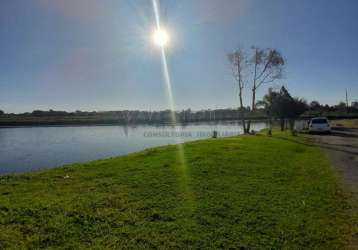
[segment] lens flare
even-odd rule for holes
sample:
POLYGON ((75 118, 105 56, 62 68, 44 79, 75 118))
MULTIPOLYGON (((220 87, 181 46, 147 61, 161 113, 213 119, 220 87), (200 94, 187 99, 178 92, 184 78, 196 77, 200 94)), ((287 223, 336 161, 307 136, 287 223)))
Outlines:
POLYGON ((160 45, 161 53, 161 60, 162 62, 164 79, 166 86, 168 100, 171 112, 172 123, 175 125, 176 123, 175 112, 174 97, 173 99, 172 89, 171 85, 172 85, 169 72, 167 60, 166 53, 165 45, 169 42, 169 37, 168 33, 161 25, 160 14, 159 10, 158 1, 156 0, 152 0, 153 8, 155 16, 156 26, 156 30, 153 34, 153 40, 159 47, 160 45))
MULTIPOLYGON (((161 26, 160 16, 158 4, 158 0, 152 0, 153 8, 155 16, 156 24, 156 30, 153 34, 153 39, 154 43, 160 47, 161 53, 161 60, 162 62, 164 79, 166 87, 168 101, 171 113, 171 121, 176 134, 180 134, 180 130, 176 123, 175 104, 172 92, 172 85, 167 60, 166 51, 166 47, 170 39, 168 32, 164 29, 161 26)), ((179 164, 178 169, 178 179, 180 188, 180 192, 185 193, 185 207, 191 210, 194 209, 194 199, 193 194, 189 188, 190 178, 188 173, 187 164, 184 152, 184 148, 180 137, 177 137, 177 157, 179 164)))

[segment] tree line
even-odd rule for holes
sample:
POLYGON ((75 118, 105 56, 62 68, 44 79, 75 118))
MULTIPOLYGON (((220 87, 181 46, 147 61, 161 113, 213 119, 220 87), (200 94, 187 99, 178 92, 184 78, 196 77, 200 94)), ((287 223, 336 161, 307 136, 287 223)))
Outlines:
MULTIPOLYGON (((131 123, 172 123, 172 110, 152 111, 129 110, 115 111, 79 111, 71 112, 50 110, 46 111, 42 110, 35 110, 31 113, 13 114, 7 114, 3 116, 8 120, 21 120, 44 121, 48 120, 57 121, 69 120, 88 121, 105 121, 109 123, 118 123, 122 124, 131 123)), ((237 120, 239 119, 239 114, 238 109, 230 108, 225 109, 211 109, 195 111, 188 109, 174 112, 175 117, 177 122, 184 123, 189 122, 212 121, 237 120)), ((258 110, 252 114, 252 119, 265 119, 266 117, 264 110, 258 110)))
MULTIPOLYGON (((358 116, 358 106, 353 103, 348 108, 348 112, 345 104, 342 102, 336 105, 322 105, 317 101, 313 101, 308 103, 301 99, 290 95, 285 87, 280 87, 282 88, 277 90, 269 88, 268 93, 260 100, 256 102, 255 111, 252 111, 250 106, 244 106, 240 108, 210 109, 195 111, 188 109, 175 112, 176 121, 181 123, 207 121, 243 120, 265 120, 269 118, 273 120, 285 118, 287 120, 291 118, 292 114, 289 114, 295 101, 300 104, 304 103, 305 108, 303 113, 294 115, 295 119, 300 118, 307 118, 315 116, 339 117, 358 116)), ((30 120, 35 122, 48 120, 57 121, 65 120, 80 121, 93 121, 93 123, 100 121, 104 123, 171 123, 171 110, 153 111, 127 110, 117 111, 77 111, 73 112, 50 110, 33 110, 35 111, 19 114, 6 114, 0 111, 0 121, 23 121, 30 120)))

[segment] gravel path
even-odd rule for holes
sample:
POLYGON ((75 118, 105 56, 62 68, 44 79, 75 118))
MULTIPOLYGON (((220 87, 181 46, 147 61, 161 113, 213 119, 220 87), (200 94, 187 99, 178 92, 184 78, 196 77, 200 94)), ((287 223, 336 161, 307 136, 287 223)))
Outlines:
POLYGON ((316 142, 326 151, 328 156, 332 161, 336 168, 338 173, 342 175, 344 182, 349 190, 353 193, 358 196, 358 129, 348 129, 343 128, 339 129, 334 129, 331 134, 325 135, 312 135, 316 142))
MULTIPOLYGON (((350 191, 352 195, 354 200, 358 201, 358 129, 351 129, 341 128, 339 129, 332 130, 332 133, 328 135, 312 135, 315 141, 321 146, 333 163, 337 171, 343 178, 344 185, 346 186, 348 191, 350 191)), ((350 249, 358 249, 358 234, 357 232, 352 235, 352 237, 348 247, 350 249)), ((352 212, 357 215, 358 212, 358 206, 356 201, 352 208, 352 212)))

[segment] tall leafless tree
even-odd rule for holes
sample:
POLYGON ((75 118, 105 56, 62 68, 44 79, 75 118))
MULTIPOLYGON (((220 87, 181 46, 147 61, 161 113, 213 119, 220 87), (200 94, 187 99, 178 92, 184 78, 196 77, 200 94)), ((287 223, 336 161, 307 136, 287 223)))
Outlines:
MULTIPOLYGON (((281 55, 276 49, 261 49, 253 46, 251 56, 247 57, 243 50, 244 49, 239 49, 229 54, 229 60, 233 69, 233 73, 239 86, 240 110, 244 110, 243 101, 243 88, 250 83, 252 92, 251 107, 251 112, 255 112, 256 108, 256 98, 257 90, 263 85, 271 83, 278 79, 282 78, 282 73, 284 68, 285 62, 284 58, 281 55)), ((243 120, 244 132, 248 133, 250 130, 251 121, 249 119, 246 124, 243 120)), ((244 121, 244 111, 241 116, 244 121)))
POLYGON ((232 68, 232 72, 235 79, 238 84, 238 93, 240 105, 239 109, 240 111, 240 117, 242 121, 243 131, 245 133, 249 132, 248 131, 246 127, 245 118, 245 108, 243 104, 243 92, 245 85, 244 76, 244 72, 248 63, 248 62, 243 51, 244 50, 239 49, 235 51, 232 51, 234 52, 228 54, 228 58, 232 68))
MULTIPOLYGON (((256 97, 257 91, 262 85, 272 83, 276 80, 282 78, 282 73, 285 65, 285 61, 279 52, 275 49, 260 49, 256 47, 253 47, 253 54, 251 59, 251 63, 253 66, 252 89, 251 87, 252 95, 252 99, 251 110, 253 113, 256 109, 256 97)), ((247 129, 250 131, 251 120, 249 120, 247 124, 247 129)))

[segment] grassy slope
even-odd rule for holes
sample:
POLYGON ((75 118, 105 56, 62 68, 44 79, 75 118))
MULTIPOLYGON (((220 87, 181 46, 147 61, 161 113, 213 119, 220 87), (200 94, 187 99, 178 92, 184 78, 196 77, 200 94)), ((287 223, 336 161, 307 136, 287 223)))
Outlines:
POLYGON ((358 119, 343 119, 341 120, 335 120, 331 121, 332 126, 337 126, 339 127, 343 125, 343 127, 350 128, 358 128, 358 119))
POLYGON ((170 248, 227 248, 232 247, 241 248, 332 249, 341 249, 345 242, 348 231, 347 202, 341 193, 335 176, 328 162, 317 147, 307 145, 304 138, 295 138, 281 134, 270 138, 263 135, 198 141, 184 144, 184 150, 187 164, 183 167, 178 160, 176 146, 161 147, 121 157, 70 166, 37 173, 0 177, 0 248, 8 247, 19 248, 25 246, 36 248, 42 247, 81 248, 89 247, 101 249, 126 247, 135 249, 149 247, 170 248))

